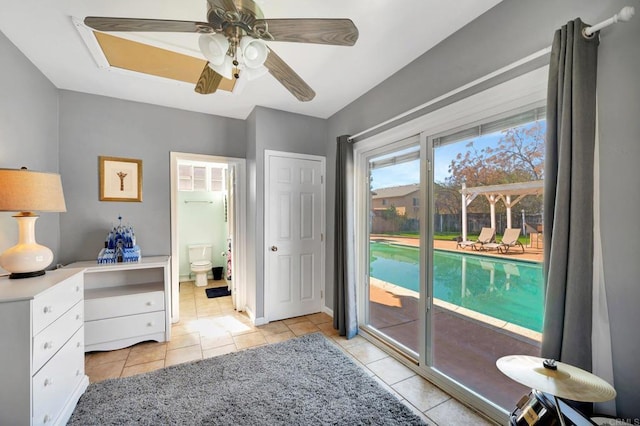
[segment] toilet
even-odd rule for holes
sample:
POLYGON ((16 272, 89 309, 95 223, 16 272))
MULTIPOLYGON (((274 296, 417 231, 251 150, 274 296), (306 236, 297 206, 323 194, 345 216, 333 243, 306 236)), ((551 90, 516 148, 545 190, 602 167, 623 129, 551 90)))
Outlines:
POLYGON ((195 274, 195 285, 201 287, 206 286, 208 282, 207 279, 208 272, 212 270, 211 253, 211 245, 200 244, 198 245, 188 245, 189 255, 189 259, 191 272, 195 274))

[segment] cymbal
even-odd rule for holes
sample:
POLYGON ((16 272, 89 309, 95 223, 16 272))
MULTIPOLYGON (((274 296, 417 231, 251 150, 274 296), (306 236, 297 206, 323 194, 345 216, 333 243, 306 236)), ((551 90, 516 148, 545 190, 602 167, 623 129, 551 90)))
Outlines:
POLYGON ((559 397, 582 402, 601 402, 613 399, 616 395, 616 391, 609 383, 595 375, 579 368, 560 362, 555 362, 556 370, 551 366, 545 366, 545 359, 531 356, 519 355, 504 356, 497 360, 496 364, 499 370, 513 380, 533 389, 559 397))

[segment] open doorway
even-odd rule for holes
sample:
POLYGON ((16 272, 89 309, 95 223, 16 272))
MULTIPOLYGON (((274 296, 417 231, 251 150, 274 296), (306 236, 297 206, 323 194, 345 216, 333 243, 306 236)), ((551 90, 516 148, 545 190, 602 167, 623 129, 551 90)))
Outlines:
POLYGON ((239 311, 244 311, 246 306, 245 293, 245 211, 246 189, 245 160, 239 158, 172 152, 170 156, 171 184, 171 286, 172 290, 171 317, 172 324, 180 320, 180 281, 185 279, 194 280, 196 275, 189 268, 189 246, 200 245, 205 246, 210 250, 213 271, 206 273, 205 278, 222 273, 231 291, 234 308, 239 311))

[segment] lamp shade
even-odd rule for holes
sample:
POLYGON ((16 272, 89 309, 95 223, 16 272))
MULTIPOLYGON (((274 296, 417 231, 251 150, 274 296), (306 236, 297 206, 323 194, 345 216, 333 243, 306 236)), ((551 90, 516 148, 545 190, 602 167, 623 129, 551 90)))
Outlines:
POLYGON ((231 79, 233 71, 233 65, 231 57, 226 54, 223 61, 220 65, 216 65, 210 62, 208 64, 209 68, 213 69, 217 73, 227 79, 231 79))
POLYGON ((219 66, 223 64, 226 55, 229 48, 229 42, 223 34, 204 34, 199 37, 199 46, 202 53, 209 62, 215 66, 219 66))
POLYGON ((59 174, 33 171, 25 169, 0 169, 0 211, 21 212, 65 212, 66 208, 60 176, 59 174))
POLYGON ((249 68, 252 69, 261 67, 264 63, 268 54, 268 50, 264 41, 247 36, 244 36, 240 41, 240 50, 242 54, 244 64, 249 68))

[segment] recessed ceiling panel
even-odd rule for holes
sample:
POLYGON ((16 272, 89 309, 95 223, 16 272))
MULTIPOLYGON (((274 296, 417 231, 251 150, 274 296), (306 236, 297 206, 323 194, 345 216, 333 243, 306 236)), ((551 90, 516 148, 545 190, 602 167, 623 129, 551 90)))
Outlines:
MULTIPOLYGON (((207 61, 182 54, 100 32, 93 32, 110 66, 165 78, 191 83, 195 85, 207 61)), ((222 82, 218 88, 222 90, 232 91, 236 81, 223 78, 222 82)))

